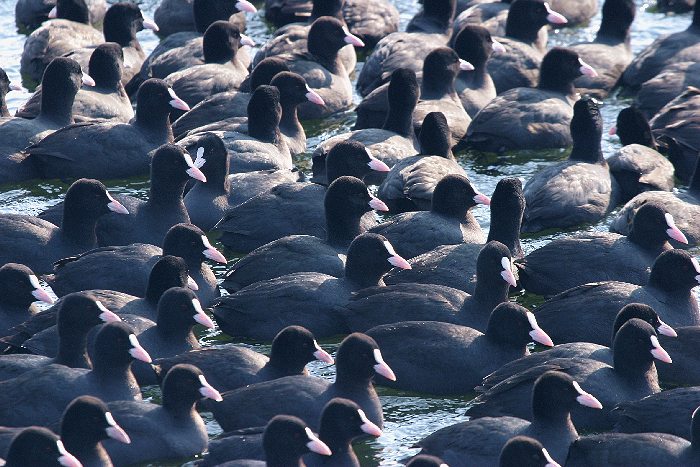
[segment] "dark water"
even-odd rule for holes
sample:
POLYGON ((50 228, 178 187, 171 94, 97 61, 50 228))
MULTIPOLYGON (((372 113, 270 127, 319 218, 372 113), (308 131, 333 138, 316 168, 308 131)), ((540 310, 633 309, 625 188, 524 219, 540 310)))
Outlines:
MULTIPOLYGON (((364 466, 398 465, 398 461, 416 451, 409 448, 411 444, 439 428, 462 420, 470 398, 429 398, 380 389, 386 419, 384 435, 375 441, 360 443, 356 448, 364 466)), ((553 160, 566 158, 566 150, 535 153, 518 153, 507 156, 487 158, 467 153, 461 154, 461 162, 478 188, 486 194, 492 193, 498 180, 505 176, 517 176, 525 182, 530 175, 553 160)), ((0 187, 0 212, 34 214, 55 203, 61 198, 68 186, 59 182, 43 181, 42 182, 0 187)), ((659 35, 683 29, 689 24, 690 15, 668 16, 646 11, 649 3, 638 0, 639 11, 633 27, 632 46, 637 53, 659 35)), ((0 0, 0 65, 13 81, 19 81, 19 62, 25 37, 17 34, 14 22, 14 0, 0 0)), ((332 135, 346 131, 352 126, 354 119, 353 113, 349 112, 324 122, 306 126, 310 153, 317 144, 332 135)), ((600 20, 600 14, 586 26, 550 33, 550 46, 571 44, 593 39, 600 20)), ((618 138, 607 136, 607 131, 614 121, 619 111, 629 103, 614 97, 606 100, 602 109, 605 122, 603 148, 606 156, 611 155, 619 146, 618 138)), ((147 180, 112 181, 108 185, 111 191, 144 197, 147 193, 147 180)), ((271 34, 260 13, 249 17, 248 34, 259 44, 264 42, 271 34)), ((400 10, 402 28, 417 10, 417 2, 409 0, 392 0, 400 10)), ((561 233, 522 239, 523 246, 527 253, 557 237, 561 233)), ((313 375, 333 379, 334 368, 323 364, 310 364, 313 375)), ((138 34, 145 51, 150 52, 157 43, 157 39, 149 30, 138 34)), ((12 112, 27 98, 28 94, 10 92, 7 103, 12 112)), ((202 336, 202 341, 209 345, 225 342, 227 338, 214 331, 202 336)), ((487 208, 479 207, 475 213, 483 228, 487 230, 489 226, 489 214, 487 208)), ((524 295, 513 299, 527 306, 535 306, 542 301, 539 297, 524 295)), ((139 4, 151 18, 159 0, 145 0, 139 4)), ((603 222, 579 230, 606 230, 612 215, 603 222)), ((219 425, 209 419, 208 428, 212 437, 220 433, 219 425)), ((296 162, 303 171, 309 168, 309 157, 299 157, 296 162)), ((186 460, 151 464, 161 466, 172 466, 185 464, 186 460)), ((150 388, 147 392, 155 401, 159 400, 158 389, 150 388)), ((331 342, 323 346, 330 350, 337 349, 337 343, 331 342)), ((270 350, 265 346, 256 346, 262 351, 270 350)), ((561 273, 567 273, 565 263, 561 273)))

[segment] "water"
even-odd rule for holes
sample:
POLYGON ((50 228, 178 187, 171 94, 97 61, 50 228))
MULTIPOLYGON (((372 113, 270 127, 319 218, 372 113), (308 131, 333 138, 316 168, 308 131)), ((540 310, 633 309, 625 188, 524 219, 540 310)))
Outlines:
MULTIPOLYGON (((377 440, 360 443, 355 448, 364 466, 383 466, 398 465, 400 460, 417 451, 409 447, 416 441, 440 428, 463 420, 470 398, 429 398, 379 388, 385 414, 385 434, 377 440)), ((544 153, 520 153, 498 157, 480 157, 476 154, 464 153, 459 155, 461 162, 478 188, 486 194, 492 193, 499 179, 505 176, 515 176, 525 181, 535 172, 553 160, 566 158, 568 152, 555 150, 544 153)), ((35 214, 58 201, 68 187, 64 184, 54 181, 42 181, 0 188, 0 212, 35 214)), ((689 23, 691 15, 668 16, 647 11, 648 3, 637 0, 638 12, 633 28, 632 41, 634 51, 638 52, 660 35, 684 29, 689 23)), ((19 63, 25 36, 16 33, 13 0, 0 0, 0 64, 12 81, 19 81, 19 63)), ((335 134, 348 131, 354 122, 354 113, 348 112, 323 122, 306 128, 309 139, 309 154, 319 142, 335 134)), ((557 46, 592 40, 601 20, 599 14, 587 26, 550 33, 550 46, 557 46)), ((603 149, 607 157, 620 147, 618 138, 608 136, 607 131, 614 122, 618 112, 630 102, 613 97, 606 100, 602 110, 605 122, 603 149)), ((147 195, 147 179, 108 182, 111 191, 143 197, 147 195)), ((248 33, 259 45, 271 36, 271 32, 260 14, 248 17, 248 33)), ((409 0, 393 0, 401 13, 401 23, 403 28, 417 10, 417 2, 409 0)), ((562 234, 549 234, 522 239, 523 247, 527 253, 562 234)), ((316 362, 310 365, 311 374, 333 380, 334 367, 316 362)), ((148 30, 138 34, 142 45, 148 53, 157 45, 157 38, 148 30)), ((27 93, 11 92, 8 97, 8 106, 12 112, 28 97, 27 93)), ((215 331, 201 336, 204 345, 218 344, 228 341, 226 337, 215 331)), ((541 302, 541 297, 526 294, 514 299, 530 308, 541 302)), ((487 230, 489 226, 489 214, 487 208, 479 207, 475 213, 482 227, 487 230)), ((143 0, 140 4, 143 11, 151 18, 159 0, 143 0)), ((606 230, 614 213, 602 222, 577 231, 606 230)), ((221 432, 215 421, 205 414, 209 431, 213 437, 221 432)), ((303 171, 311 168, 308 155, 297 158, 296 163, 303 171)), ((150 387, 145 393, 155 401, 159 401, 159 390, 150 387)), ((179 466, 190 460, 149 464, 155 466, 179 466)), ((330 351, 337 350, 337 342, 322 343, 330 351)), ((255 345, 256 349, 265 352, 269 351, 269 346, 255 345)), ((218 276, 223 273, 224 268, 216 268, 218 276)), ((358 72, 363 63, 358 63, 358 72)))

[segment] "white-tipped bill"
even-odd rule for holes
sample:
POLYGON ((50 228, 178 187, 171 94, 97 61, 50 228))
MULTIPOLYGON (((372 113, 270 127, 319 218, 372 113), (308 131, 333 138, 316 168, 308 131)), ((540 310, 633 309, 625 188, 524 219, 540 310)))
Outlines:
POLYGON ((688 244, 687 237, 683 233, 676 225, 673 216, 669 213, 665 213, 665 219, 668 227, 669 227, 666 231, 669 237, 679 242, 684 244, 688 244))
POLYGON ((105 418, 109 426, 105 431, 108 436, 109 437, 118 441, 125 444, 130 444, 131 442, 130 438, 127 434, 116 422, 110 412, 105 412, 105 418))
POLYGON ((196 313, 193 318, 196 322, 204 326, 209 329, 215 328, 215 324, 211 319, 204 311, 199 300, 195 298, 191 301, 196 313))
POLYGON ((342 28, 346 34, 344 40, 347 44, 351 44, 355 47, 364 47, 365 43, 358 37, 352 34, 348 31, 347 27, 342 28))
POLYGON ((87 86, 94 87, 96 83, 95 82, 93 78, 88 74, 84 72, 83 71, 81 79, 82 83, 82 84, 87 86))
POLYGON ((195 280, 190 276, 188 274, 187 281, 187 287, 190 289, 194 291, 198 291, 199 289, 199 287, 195 280))
POLYGON ((373 156, 368 148, 365 148, 367 154, 370 159, 367 165, 373 170, 380 172, 389 172, 390 168, 387 164, 373 156))
POLYGON ((675 330, 670 326, 664 322, 659 319, 660 324, 657 328, 657 332, 660 334, 670 337, 676 337, 678 336, 675 330))
POLYGON ((56 443, 60 456, 56 459, 62 467, 83 467, 80 461, 66 450, 61 440, 57 440, 56 443))
POLYGON ((256 13, 257 9, 253 4, 246 0, 238 0, 236 4, 235 5, 238 10, 243 12, 256 13))
POLYGON ((542 451, 547 463, 544 467, 561 467, 551 456, 545 448, 543 448, 542 451))
POLYGON ((388 262, 393 266, 402 269, 412 269, 410 263, 405 259, 396 253, 393 247, 389 241, 384 242, 385 247, 390 255, 392 255, 388 258, 388 262))
POLYGON ((107 205, 108 209, 113 212, 120 214, 129 214, 129 212, 120 202, 113 198, 109 192, 107 192, 107 198, 110 200, 107 205))
POLYGON ((361 430, 366 433, 373 436, 378 437, 382 435, 381 429, 375 424, 369 420, 363 410, 359 409, 358 414, 360 418, 363 423, 361 426, 361 430))
POLYGON ((241 45, 246 46, 254 47, 256 44, 254 40, 248 36, 243 34, 241 34, 240 43, 241 45))
POLYGON ((222 264, 226 264, 227 261, 224 255, 211 245, 205 234, 201 237, 203 245, 205 249, 202 253, 205 257, 209 259, 222 264))
POLYGON ((129 340, 132 346, 132 347, 129 351, 130 355, 135 359, 142 361, 146 363, 151 363, 152 359, 148 353, 140 344, 137 338, 134 334, 129 334, 129 340))
POLYGON ((488 206, 490 206, 491 202, 490 198, 487 196, 481 193, 477 192, 477 193, 473 198, 474 202, 478 204, 482 204, 488 206))
POLYGON ((651 336, 650 339, 651 339, 652 347, 651 354, 657 359, 662 362, 671 364, 672 360, 670 356, 664 348, 660 344, 658 340, 657 336, 651 336))
POLYGON ((528 311, 527 316, 529 323, 533 330, 528 333, 534 341, 546 346, 553 347, 554 345, 552 340, 545 331, 540 328, 533 313, 528 311))
POLYGON ((333 357, 320 347, 314 339, 314 345, 316 349, 313 353, 313 356, 318 360, 330 364, 334 364, 334 360, 333 357))
POLYGON ((155 21, 149 18, 144 18, 143 21, 143 26, 145 29, 149 29, 155 32, 159 32, 159 27, 155 21))
POLYGON ((378 198, 372 197, 368 204, 372 209, 383 212, 388 212, 389 210, 388 206, 382 201, 378 198))
POLYGON ((512 265, 509 257, 503 257, 501 260, 501 264, 503 268, 501 272, 501 276, 503 279, 505 281, 513 287, 517 287, 517 281, 512 271, 512 265))
POLYGON ((30 283, 34 289, 31 293, 34 298, 45 303, 49 304, 53 304, 54 302, 53 298, 41 287, 39 280, 36 275, 30 275, 29 278, 30 283))
POLYGON ((48 14, 48 18, 50 19, 54 19, 57 18, 57 6, 54 6, 50 11, 48 14))
POLYGON ((586 63, 581 59, 579 57, 579 64, 581 65, 579 69, 582 74, 583 75, 595 78, 599 75, 598 74, 594 68, 586 63))
POLYGON ((180 110, 185 111, 189 111, 190 109, 189 105, 184 101, 178 97, 173 89, 169 87, 168 91, 171 98, 169 105, 174 108, 180 110))
POLYGON ((95 303, 97 307, 101 312, 99 316, 98 316, 100 320, 106 323, 122 321, 120 317, 116 314, 108 309, 98 300, 96 300, 95 303))
POLYGON ((199 375, 199 379, 201 386, 199 390, 200 393, 203 397, 211 399, 220 403, 223 399, 220 393, 206 381, 204 375, 199 375))
POLYGON ((494 39, 492 39, 492 48, 493 52, 498 53, 505 53, 506 49, 504 45, 494 39))
POLYGON ((317 105, 324 106, 325 102, 322 98, 318 93, 314 91, 307 85, 306 88, 307 88, 307 92, 304 96, 308 99, 307 100, 317 105))
POLYGON ((330 448, 313 433, 310 428, 306 427, 305 429, 309 442, 306 443, 306 447, 311 451, 320 455, 329 456, 333 454, 330 448))
POLYGON ((596 409, 602 409, 603 407, 599 400, 589 393, 583 390, 578 383, 579 382, 574 381, 573 384, 574 387, 579 394, 576 399, 579 404, 588 407, 596 409))
POLYGON ((459 67, 461 71, 473 71, 475 68, 471 63, 465 60, 461 59, 459 59, 459 67))
POLYGON ((565 24, 569 21, 561 14, 551 9, 549 3, 545 2, 544 5, 548 12, 547 21, 553 24, 565 24))
POLYGON ((391 381, 396 381, 396 377, 392 369, 384 362, 383 358, 379 349, 373 349, 374 356, 376 363, 373 367, 376 373, 382 376, 391 381))

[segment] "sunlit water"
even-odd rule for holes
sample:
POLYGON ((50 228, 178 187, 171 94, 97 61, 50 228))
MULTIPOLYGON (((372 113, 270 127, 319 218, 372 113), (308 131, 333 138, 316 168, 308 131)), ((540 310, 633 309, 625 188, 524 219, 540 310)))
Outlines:
MULTIPOLYGON (((365 466, 397 465, 400 460, 415 452, 410 446, 419 439, 444 426, 463 420, 470 398, 432 398, 379 389, 385 413, 385 434, 377 440, 359 443, 355 448, 365 466)), ((558 150, 544 153, 523 153, 500 157, 480 157, 476 154, 464 153, 459 156, 461 162, 478 188, 486 194, 492 193, 499 179, 505 176, 517 176, 525 182, 533 173, 553 160, 566 158, 567 152, 558 150)), ((0 191, 0 212, 35 214, 58 201, 68 186, 52 180, 4 187, 0 191)), ((25 36, 16 33, 13 0, 0 0, 0 65, 13 81, 19 81, 19 63, 25 36)), ((689 24, 690 15, 667 16, 646 11, 648 4, 638 0, 639 11, 633 27, 632 44, 636 53, 651 42, 656 36, 683 29, 689 24)), ((354 113, 349 112, 326 121, 306 126, 310 153, 319 142, 332 135, 347 131, 354 122, 354 113)), ((550 46, 570 44, 594 39, 600 19, 599 15, 584 27, 556 31, 550 34, 550 46)), ((603 144, 604 153, 609 156, 620 146, 617 138, 608 136, 607 131, 614 121, 618 112, 627 105, 626 101, 614 97, 606 100, 602 110, 605 121, 603 144)), ((111 191, 144 197, 147 193, 147 179, 108 182, 111 191)), ((248 17, 248 33, 259 45, 271 36, 271 32, 260 14, 248 17)), ((417 10, 417 2, 409 0, 393 0, 401 12, 402 28, 417 10)), ((529 252, 562 234, 527 237, 522 241, 525 251, 529 252)), ((309 366, 314 375, 330 379, 334 378, 334 368, 323 364, 313 363, 309 366)), ((142 45, 148 53, 157 45, 157 38, 148 30, 138 34, 142 45)), ((8 105, 12 113, 29 95, 13 92, 8 95, 8 105)), ((202 336, 202 342, 208 345, 226 342, 227 338, 216 331, 202 336)), ((489 215, 487 208, 479 207, 474 212, 482 227, 488 231, 489 215)), ((523 295, 513 299, 528 306, 535 306, 542 301, 539 296, 523 295)), ((152 16, 159 0, 146 0, 140 3, 146 14, 152 16)), ((613 213, 606 220, 578 231, 591 230, 606 230, 613 213)), ((205 414, 211 436, 216 436, 221 431, 217 424, 205 414)), ((310 168, 309 157, 299 157, 296 162, 303 171, 310 168)), ((146 392, 154 401, 159 401, 159 390, 150 387, 146 392)), ((181 465, 189 460, 150 464, 156 466, 170 466, 181 465)), ((328 342, 323 345, 334 352, 337 348, 337 342, 328 342)), ((256 346, 261 352, 269 351, 269 346, 256 346)), ((562 274, 567 274, 567 264, 562 264, 562 274)), ((358 63, 358 72, 363 63, 358 63)), ((217 272, 224 273, 220 267, 217 272)))

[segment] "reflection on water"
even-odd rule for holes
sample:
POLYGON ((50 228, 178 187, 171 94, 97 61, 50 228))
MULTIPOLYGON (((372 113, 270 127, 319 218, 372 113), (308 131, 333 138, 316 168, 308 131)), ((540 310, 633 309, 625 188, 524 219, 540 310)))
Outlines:
MULTIPOLYGON (((356 448, 364 466, 397 465, 398 461, 415 452, 410 446, 416 441, 439 428, 463 420, 470 398, 428 398, 380 389, 386 419, 384 436, 374 441, 360 443, 356 448)), ((567 151, 529 152, 522 152, 503 156, 488 156, 466 153, 457 156, 481 192, 492 194, 498 180, 505 176, 516 176, 526 181, 531 174, 552 161, 566 158, 567 151)), ((58 201, 68 186, 55 180, 0 188, 0 212, 35 214, 58 201)), ((25 37, 16 33, 14 22, 14 0, 0 0, 0 64, 12 81, 19 81, 19 61, 25 37)), ((658 35, 686 28, 691 16, 667 16, 645 12, 646 4, 638 0, 638 16, 634 24, 632 37, 634 50, 639 51, 658 35)), ((309 153, 321 141, 335 134, 349 130, 354 122, 354 113, 348 112, 324 121, 312 122, 305 126, 309 139, 309 153)), ((599 15, 586 27, 554 32, 550 34, 550 46, 563 45, 592 40, 599 24, 599 15)), ((614 121, 617 114, 628 102, 613 98, 607 100, 602 109, 605 125, 603 147, 605 155, 610 155, 619 145, 617 138, 608 136, 607 131, 614 121)), ((148 186, 147 179, 108 182, 109 191, 142 197, 147 196, 148 186)), ((247 33, 260 45, 270 37, 271 33, 259 14, 254 17, 249 16, 247 33)), ((561 235, 561 233, 547 233, 523 239, 523 246, 527 253, 561 235)), ((409 0, 393 0, 401 12, 401 23, 404 27, 416 10, 417 2, 409 0)), ((310 365, 312 374, 332 380, 334 376, 334 367, 316 362, 310 365)), ((229 338, 211 330, 201 338, 207 346, 226 343, 229 338)), ((158 40, 149 30, 138 34, 145 51, 151 52, 158 40)), ((8 95, 8 106, 13 112, 29 95, 13 92, 8 95)), ((534 307, 543 301, 539 297, 526 294, 513 298, 525 306, 534 307)), ((489 229, 489 211, 480 206, 474 213, 484 229, 489 229)), ((144 0, 139 3, 146 14, 152 17, 158 0, 144 0)), ((209 414, 204 414, 210 434, 217 435, 221 431, 209 414)), ((309 155, 300 157, 295 161, 301 170, 310 171, 309 155)), ((145 394, 157 403, 161 397, 157 388, 149 388, 145 394)), ((587 229, 607 230, 607 220, 587 229)), ((168 466, 182 465, 185 460, 151 465, 168 466)), ((336 352, 336 342, 322 344, 330 351, 336 352)), ((253 345, 258 351, 269 352, 269 346, 253 345)), ((218 265, 215 269, 219 278, 226 269, 218 265)), ((566 265, 562 265, 562 273, 566 273, 566 265)), ((357 72, 362 68, 359 62, 357 72)))

